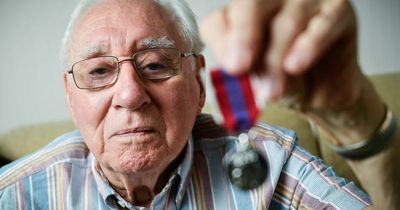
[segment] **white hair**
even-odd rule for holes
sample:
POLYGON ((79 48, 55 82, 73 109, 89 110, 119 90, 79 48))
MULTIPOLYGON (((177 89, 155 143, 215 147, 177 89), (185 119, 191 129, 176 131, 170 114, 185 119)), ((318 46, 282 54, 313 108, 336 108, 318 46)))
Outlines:
MULTIPOLYGON (((200 38, 198 26, 196 20, 195 15, 188 5, 185 0, 151 0, 162 7, 171 17, 173 22, 178 23, 177 26, 181 35, 183 39, 190 48, 196 53, 200 53, 203 49, 204 45, 200 38)), ((71 34, 75 27, 79 18, 90 8, 100 2, 105 0, 81 0, 77 5, 74 10, 71 16, 70 20, 68 24, 62 40, 61 53, 61 59, 67 66, 69 55, 69 50, 71 38, 71 34)))

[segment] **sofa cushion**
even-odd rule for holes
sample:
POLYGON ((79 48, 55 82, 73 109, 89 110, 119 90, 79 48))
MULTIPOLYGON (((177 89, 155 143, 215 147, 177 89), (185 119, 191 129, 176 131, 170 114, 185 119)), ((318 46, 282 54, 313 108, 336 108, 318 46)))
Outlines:
POLYGON ((75 129, 75 128, 71 120, 63 120, 57 121, 23 126, 21 127, 15 128, 6 133, 7 134, 0 135, 0 156, 10 160, 14 160, 38 149, 45 145, 50 141, 57 137, 61 134, 75 129))
POLYGON ((287 109, 282 107, 278 105, 270 104, 262 111, 258 119, 258 121, 266 122, 271 124, 290 129, 296 131, 297 136, 299 144, 305 148, 311 153, 315 155, 319 155, 319 143, 317 139, 316 140, 313 134, 309 122, 292 110, 287 109))

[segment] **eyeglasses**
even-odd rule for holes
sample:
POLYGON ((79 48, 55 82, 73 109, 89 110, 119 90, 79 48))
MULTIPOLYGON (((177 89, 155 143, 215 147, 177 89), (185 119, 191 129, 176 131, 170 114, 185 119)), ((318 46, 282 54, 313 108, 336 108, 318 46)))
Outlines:
POLYGON ((159 80, 165 80, 177 75, 181 72, 181 58, 188 56, 196 56, 195 52, 182 53, 178 50, 174 48, 157 48, 153 49, 147 49, 136 52, 131 58, 120 60, 114 56, 100 56, 79 61, 71 66, 72 67, 68 74, 72 74, 76 86, 81 89, 98 89, 113 85, 117 81, 120 70, 120 63, 127 61, 131 61, 133 64, 136 71, 140 78, 154 81, 159 80))

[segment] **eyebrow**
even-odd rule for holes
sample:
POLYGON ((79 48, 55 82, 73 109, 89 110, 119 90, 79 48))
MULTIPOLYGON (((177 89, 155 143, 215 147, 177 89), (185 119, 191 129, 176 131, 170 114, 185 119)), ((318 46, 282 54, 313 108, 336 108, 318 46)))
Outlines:
POLYGON ((105 43, 100 43, 102 44, 90 46, 85 48, 79 52, 79 58, 84 59, 96 57, 101 55, 105 55, 110 50, 110 46, 109 45, 105 43))
POLYGON ((147 49, 158 48, 174 48, 176 47, 174 41, 166 36, 162 36, 164 37, 154 38, 147 38, 143 39, 142 43, 143 47, 147 49))
MULTIPOLYGON (((176 47, 174 41, 166 36, 162 36, 164 37, 154 38, 146 38, 141 41, 140 48, 144 49, 165 48, 174 48, 176 47)), ((78 54, 79 58, 79 59, 83 60, 84 59, 93 58, 98 56, 107 54, 110 50, 110 45, 106 43, 102 43, 100 44, 91 46, 83 48, 78 54)))

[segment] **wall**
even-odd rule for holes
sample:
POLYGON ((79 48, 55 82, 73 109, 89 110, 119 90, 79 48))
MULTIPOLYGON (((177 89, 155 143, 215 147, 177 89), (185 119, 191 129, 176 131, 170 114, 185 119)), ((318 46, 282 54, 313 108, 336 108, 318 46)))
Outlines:
POLYGON ((11 128, 19 125, 52 120, 68 117, 68 113, 64 102, 62 80, 62 68, 59 61, 59 49, 62 37, 71 12, 74 6, 73 1, 57 0, 34 0, 30 1, 20 0, 0 0, 0 7, 0 106, 0 133, 11 128))
MULTIPOLYGON (((69 118, 64 99, 62 83, 62 67, 58 59, 60 42, 70 14, 76 1, 68 0, 1 0, 0 5, 0 133, 4 132, 13 127, 26 124, 69 118)), ((358 13, 360 25, 360 63, 366 73, 371 74, 400 70, 400 43, 398 39, 400 35, 400 0, 365 0, 361 1, 353 0, 358 13)), ((201 1, 195 0, 188 1, 200 19, 214 9, 224 4, 226 0, 201 1)), ((208 60, 208 66, 211 67, 216 65, 206 49, 205 53, 208 60)))
POLYGON ((354 0, 352 1, 358 15, 359 27, 359 35, 360 63, 365 72, 369 74, 374 74, 386 71, 400 71, 400 0, 354 0))

